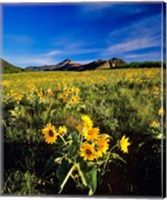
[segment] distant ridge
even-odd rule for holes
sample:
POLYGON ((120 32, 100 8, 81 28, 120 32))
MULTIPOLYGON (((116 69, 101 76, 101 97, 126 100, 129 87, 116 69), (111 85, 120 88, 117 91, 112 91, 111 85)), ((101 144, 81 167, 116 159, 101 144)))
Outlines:
POLYGON ((63 61, 56 64, 51 65, 35 66, 31 66, 24 68, 19 67, 12 64, 1 58, 0 57, 0 62, 2 73, 14 73, 28 71, 82 71, 95 70, 112 69, 116 68, 120 69, 127 68, 160 68, 163 64, 163 68, 166 68, 166 63, 161 63, 161 61, 153 61, 135 62, 127 63, 123 60, 119 58, 115 57, 108 60, 103 60, 99 59, 86 64, 82 64, 73 62, 72 60, 68 58, 63 61))
POLYGON ((96 60, 91 62, 87 64, 82 64, 73 62, 72 60, 68 58, 61 62, 57 64, 53 65, 33 66, 30 66, 26 68, 27 70, 36 71, 79 71, 92 70, 109 69, 113 68, 120 64, 126 64, 126 62, 119 58, 118 58, 115 57, 108 60, 96 60))
POLYGON ((0 61, 2 73, 15 73, 24 71, 28 71, 24 69, 17 66, 15 66, 12 64, 1 58, 0 57, 0 61))

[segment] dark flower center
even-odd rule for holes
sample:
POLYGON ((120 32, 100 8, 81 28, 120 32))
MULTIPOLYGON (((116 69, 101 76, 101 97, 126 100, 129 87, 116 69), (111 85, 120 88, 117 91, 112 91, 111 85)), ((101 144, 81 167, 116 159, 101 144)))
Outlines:
POLYGON ((52 130, 49 131, 49 136, 52 137, 54 136, 54 134, 52 130))
POLYGON ((86 153, 87 155, 91 155, 93 153, 88 149, 87 148, 86 153))

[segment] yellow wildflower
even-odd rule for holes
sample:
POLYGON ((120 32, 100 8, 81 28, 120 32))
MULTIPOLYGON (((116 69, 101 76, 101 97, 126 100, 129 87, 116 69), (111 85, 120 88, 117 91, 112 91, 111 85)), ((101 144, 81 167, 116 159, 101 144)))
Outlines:
POLYGON ((72 93, 74 90, 74 88, 69 88, 68 91, 70 93, 72 93))
POLYGON ((53 93, 51 89, 49 88, 47 91, 47 95, 50 97, 54 96, 53 95, 53 93))
POLYGON ((42 134, 44 135, 45 141, 46 142, 49 144, 53 144, 57 139, 57 135, 58 135, 56 131, 54 126, 50 125, 52 124, 50 123, 46 125, 46 127, 42 129, 42 134))
POLYGON ((62 95, 63 98, 67 98, 68 94, 67 90, 66 93, 65 91, 62 95))
POLYGON ((80 149, 80 156, 85 158, 84 159, 86 162, 86 160, 93 161, 97 156, 97 154, 93 146, 87 143, 83 143, 80 149))
POLYGON ((39 93, 37 90, 37 94, 40 98, 41 99, 45 98, 44 97, 44 95, 41 87, 39 93))
POLYGON ((93 125, 93 123, 89 116, 85 115, 83 115, 81 116, 82 122, 77 126, 77 130, 78 130, 80 134, 86 135, 88 131, 92 129, 93 125))
POLYGON ((74 98, 77 103, 80 99, 80 98, 78 95, 74 97, 74 98))
POLYGON ((2 83, 2 87, 8 87, 10 84, 10 82, 8 81, 3 81, 2 83))
POLYGON ((74 104, 78 102, 80 98, 79 96, 75 96, 71 98, 70 101, 71 104, 74 104))
POLYGON ((154 122, 153 120, 150 124, 150 127, 155 128, 161 125, 160 124, 160 123, 154 120, 154 122))
POLYGON ((123 152, 124 153, 128 153, 128 147, 131 143, 127 140, 129 140, 128 136, 127 139, 125 135, 123 135, 120 141, 120 147, 123 152))
POLYGON ((22 99, 22 95, 20 94, 21 95, 16 95, 15 98, 16 100, 21 101, 22 99))
POLYGON ((73 104, 77 103, 76 102, 76 99, 74 97, 70 99, 70 103, 73 104))
POLYGON ((67 132, 67 128, 64 126, 60 126, 58 130, 58 131, 63 137, 67 132))
POLYGON ((110 140, 108 136, 105 134, 104 134, 99 137, 98 138, 98 139, 95 143, 97 147, 97 155, 100 157, 102 157, 103 152, 105 154, 106 154, 108 149, 109 149, 109 144, 110 140))
POLYGON ((99 128, 93 128, 85 132, 84 136, 86 140, 91 141, 93 141, 97 139, 99 132, 99 128))
POLYGON ((160 108, 158 112, 158 115, 161 116, 165 113, 164 112, 163 108, 160 108))
POLYGON ((89 116, 87 115, 82 115, 81 118, 85 128, 89 130, 92 129, 93 125, 93 123, 89 116))
POLYGON ((79 93, 80 91, 79 87, 78 89, 77 87, 75 90, 76 93, 79 93))

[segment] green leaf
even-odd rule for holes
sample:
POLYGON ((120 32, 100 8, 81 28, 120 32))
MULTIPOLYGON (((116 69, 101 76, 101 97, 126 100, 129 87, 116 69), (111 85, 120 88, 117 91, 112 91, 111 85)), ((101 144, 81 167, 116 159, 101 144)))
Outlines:
POLYGON ((89 191, 89 195, 93 195, 96 190, 97 186, 97 171, 95 167, 92 167, 92 169, 86 173, 87 180, 90 190, 89 191))
POLYGON ((80 165, 80 170, 81 170, 85 180, 86 180, 87 186, 89 189, 89 193, 87 194, 92 195, 93 195, 96 190, 97 186, 97 170, 94 164, 93 166, 91 165, 90 167, 89 164, 86 162, 81 162, 80 165))
POLYGON ((66 176, 69 170, 70 170, 71 164, 70 165, 67 161, 63 161, 60 165, 58 165, 56 172, 56 176, 59 181, 62 182, 66 176))
POLYGON ((65 162, 61 164, 60 168, 58 168, 57 172, 56 170, 56 174, 57 178, 61 181, 60 189, 59 190, 59 194, 63 191, 64 187, 66 184, 68 180, 72 174, 73 170, 75 169, 75 165, 74 165, 69 169, 68 169, 67 173, 64 173, 63 167, 65 167, 65 170, 67 170, 67 166, 69 166, 71 165, 67 165, 65 162))

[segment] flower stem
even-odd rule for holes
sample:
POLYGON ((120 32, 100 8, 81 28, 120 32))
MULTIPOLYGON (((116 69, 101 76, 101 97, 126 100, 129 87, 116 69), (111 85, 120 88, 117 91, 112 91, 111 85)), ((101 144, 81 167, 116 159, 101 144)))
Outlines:
POLYGON ((117 144, 113 146, 108 153, 107 157, 105 161, 102 173, 103 176, 105 172, 104 172, 106 168, 108 161, 110 157, 110 155, 114 148, 115 149, 118 145, 117 144))
POLYGON ((87 183, 83 174, 80 168, 79 164, 76 164, 76 166, 78 169, 79 174, 82 180, 84 186, 87 186, 87 183))
POLYGON ((67 145, 67 143, 61 135, 61 134, 58 133, 59 136, 65 145, 67 145))
POLYGON ((76 164, 74 164, 69 171, 64 180, 60 187, 60 189, 58 193, 60 194, 63 190, 64 187, 72 173, 76 166, 74 165, 76 164))

